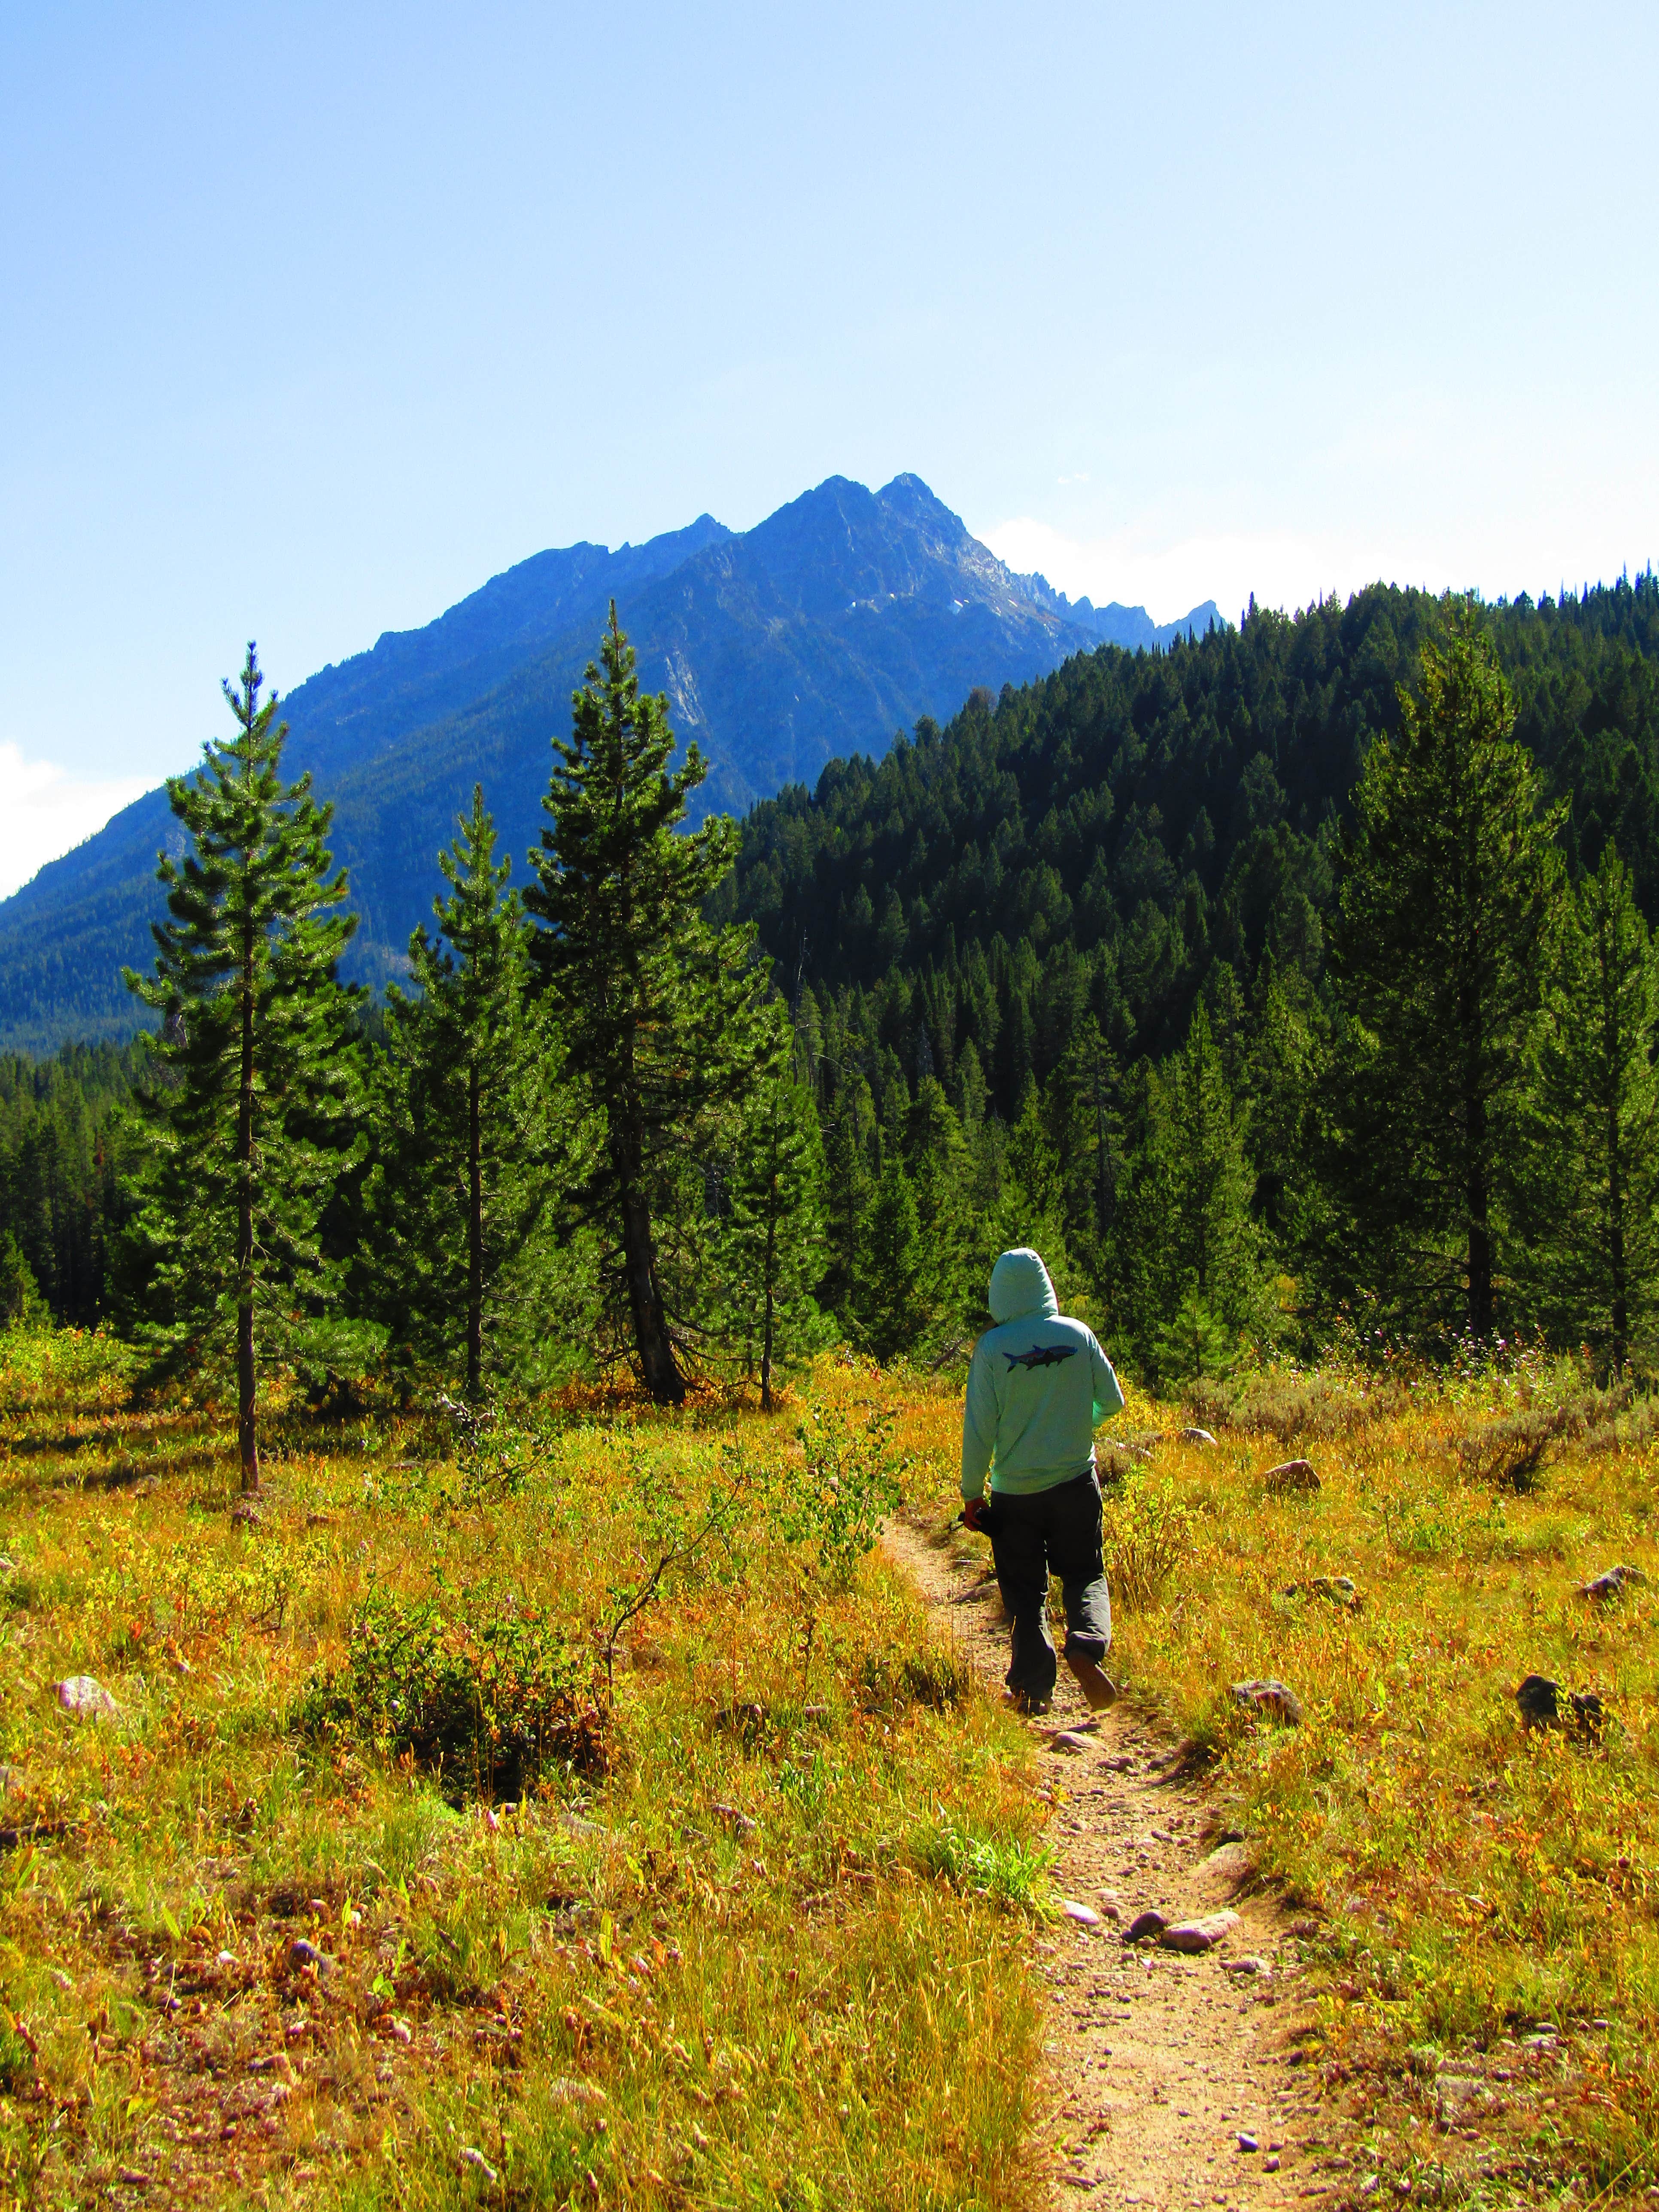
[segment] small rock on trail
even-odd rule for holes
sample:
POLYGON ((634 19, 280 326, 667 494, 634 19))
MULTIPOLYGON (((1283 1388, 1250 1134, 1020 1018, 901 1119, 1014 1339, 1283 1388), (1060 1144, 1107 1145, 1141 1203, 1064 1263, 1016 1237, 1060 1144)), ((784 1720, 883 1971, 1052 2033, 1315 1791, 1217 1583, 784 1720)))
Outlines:
POLYGON ((1168 1924, 1163 1915, 1154 1909, 1148 1909, 1137 1916, 1123 1931, 1122 1941, 1126 1945, 1137 1943, 1150 1938, 1161 1936, 1168 1924))
POLYGON ((1238 1927, 1241 1917, 1236 1912, 1226 1911, 1166 1926, 1158 1936, 1159 1943, 1164 1948, 1190 1955, 1200 1955, 1214 1948, 1238 1927))

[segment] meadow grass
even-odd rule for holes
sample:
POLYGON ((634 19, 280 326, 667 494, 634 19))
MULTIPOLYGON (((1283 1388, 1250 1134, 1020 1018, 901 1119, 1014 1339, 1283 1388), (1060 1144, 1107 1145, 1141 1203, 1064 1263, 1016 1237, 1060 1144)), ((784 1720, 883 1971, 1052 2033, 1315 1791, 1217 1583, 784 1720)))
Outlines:
MULTIPOLYGON (((0 1671, 9 1846, 0 1856, 0 2178, 12 2203, 76 2205, 110 2191, 228 2203, 1023 2206, 1042 2191, 1029 2147, 1043 2087, 1031 1917, 1048 1910, 1045 1793, 1024 1729, 974 1686, 901 1577, 849 1542, 847 1496, 808 1513, 804 1422, 817 1467, 877 1468, 924 1524, 954 1510, 960 1386, 834 1358, 773 1418, 708 1398, 677 1416, 579 1391, 471 1440, 431 1413, 273 1413, 261 1523, 236 1524, 234 1437, 211 1408, 132 1409, 118 1347, 71 1334, 0 1339, 0 1671), (477 1682, 474 1721, 434 1728, 433 1655, 477 1682), (77 1673, 105 1683, 121 1710, 101 1723, 59 1712, 47 1686, 77 1673), (541 1715, 527 1776, 501 1762, 515 1710, 541 1715), (384 1668, 383 1697, 353 1696, 353 1667, 384 1668)), ((1289 1906, 1316 1922, 1310 2050, 1379 2142, 1443 2059, 1559 2031, 1553 2094, 1524 2116, 1534 2169, 1614 2196, 1659 2183, 1659 1576, 1651 1427, 1643 1407, 1597 1404, 1571 1367, 1526 1360, 1448 1375, 1265 1374, 1180 1408, 1130 1394, 1106 1507, 1119 1679, 1175 1739, 1289 1906), (1599 1735, 1524 1729, 1512 1692, 1534 1671, 1604 1700, 1599 1735), (1289 1683, 1304 1707, 1296 1729, 1253 1720, 1229 1686, 1265 1675, 1289 1683), (1606 1606, 1577 1589, 1616 1561, 1650 1577, 1606 1606), (1293 1453, 1313 1460, 1318 1489, 1274 1496, 1264 1476, 1293 1453), (1537 1465, 1501 1487, 1517 1426, 1550 1431, 1537 1465), (1183 1442, 1196 1410, 1216 1443, 1183 1442), (1357 1604, 1316 1582, 1347 1575, 1357 1604)))
MULTIPOLYGON (((1215 1442, 1182 1441, 1195 1413, 1136 1394, 1110 1428, 1127 1474, 1106 1487, 1106 1542, 1115 1611, 1112 1671, 1204 1771, 1220 1820, 1247 1832, 1262 1874, 1320 1923, 1317 2048, 1329 2080, 1354 2082, 1360 2119, 1382 2128, 1409 2082, 1462 2049, 1498 2053, 1547 2027, 1561 2038, 1553 2094, 1525 2130, 1536 2168, 1617 2196, 1659 2183, 1659 1457, 1647 1407, 1598 1398, 1573 1364, 1528 1357, 1460 1372, 1263 1374, 1195 1399, 1215 1442), (1607 1720, 1598 1735, 1524 1727, 1513 1692, 1533 1672, 1602 1699, 1607 1720), (1287 1683, 1304 1707, 1297 1728, 1259 1723, 1232 1696, 1232 1683, 1267 1677, 1287 1683), (1548 1431, 1548 1449, 1516 1488, 1469 1473, 1520 1457, 1507 1443, 1548 1431), (1623 1600, 1598 1604, 1580 1587, 1614 1563, 1645 1571, 1623 1600), (1293 1454, 1312 1460, 1318 1489, 1278 1495, 1263 1477, 1293 1454)), ((959 1405, 939 1389, 900 1429, 935 1515, 954 1505, 959 1405)))
MULTIPOLYGON (((1042 1820, 1022 1735, 928 1632, 914 1592, 820 1515, 821 1542, 783 1547, 777 1528, 807 1481, 794 1407, 769 1420, 711 1401, 667 1417, 618 1399, 573 1397, 471 1443, 434 1416, 378 1411, 343 1422, 273 1413, 259 1523, 236 1523, 233 1437, 213 1410, 131 1411, 119 1349, 85 1336, 0 1339, 0 1595, 9 1849, 0 1858, 0 2177, 12 2203, 79 2205, 109 2191, 226 2203, 1005 2206, 1030 2199, 1024 2153, 1037 2092, 1039 2014, 1022 1952, 1023 1917, 1042 1903, 1042 1820), (477 1671, 476 1741, 411 1735, 409 1712, 444 1715, 432 1667, 477 1671), (535 1738, 509 1803, 492 1741, 531 1691, 569 1724, 535 1738), (50 1684, 92 1674, 118 1702, 112 1719, 77 1722, 57 1708, 50 1684), (353 1669, 383 1662, 397 1677, 376 1706, 352 1696, 353 1669), (668 1552, 656 1595, 617 1629, 668 1552), (507 1624, 486 1650, 457 1625, 507 1624), (422 1632, 364 1642, 364 1622, 422 1632)), ((828 1417, 846 1446, 896 1462, 879 1423, 867 1447, 869 1380, 835 1372, 828 1417)))

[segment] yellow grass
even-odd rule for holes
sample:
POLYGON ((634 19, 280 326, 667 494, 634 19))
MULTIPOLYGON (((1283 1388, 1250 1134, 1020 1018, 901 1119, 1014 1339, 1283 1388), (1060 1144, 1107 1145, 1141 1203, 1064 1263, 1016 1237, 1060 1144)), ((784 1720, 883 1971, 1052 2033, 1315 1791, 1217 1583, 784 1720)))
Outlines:
POLYGON ((541 1418, 520 1444, 518 1494, 465 1498, 445 1430, 382 1416, 323 1432, 293 1416, 274 1427, 264 1526, 233 1527, 234 1460, 222 1422, 123 1412, 118 1356, 88 1340, 8 1339, 0 1382, 5 1759, 21 1779, 3 1817, 35 1838, 0 1856, 0 2156, 7 2202, 79 2206, 96 2198, 368 2206, 493 2203, 993 2206, 1026 2201, 1020 2154, 1032 2118, 1037 2014, 1020 1952, 1020 1913, 939 1869, 941 1832, 1027 1862, 1042 1811, 1024 1786, 1018 1732, 928 1644, 915 1598, 875 1559, 823 1599, 806 1680, 801 1600, 763 1514, 744 1522, 714 1570, 637 1621, 617 1674, 609 1778, 552 1777, 514 1811, 447 1802, 433 1779, 345 1735, 308 1736, 295 1722, 307 1682, 343 1662, 347 1626, 371 1592, 544 1605, 568 1626, 586 1683, 604 1680, 592 1631, 642 1557, 642 1483, 703 1498, 742 1464, 787 1467, 794 1424, 711 1408, 672 1419, 599 1403, 541 1418), (57 1711, 47 1685, 76 1673, 95 1675, 120 1703, 113 1723, 76 1723, 57 1711), (296 1938, 328 1962, 295 1965, 296 1938))
MULTIPOLYGON (((1135 1395, 1109 1433, 1125 1441, 1164 1432, 1106 1505, 1115 1611, 1114 1673, 1207 1767, 1219 1814, 1251 1837, 1264 1871, 1321 1919, 1322 2051, 1332 2079, 1358 2084, 1358 2112, 1401 2142, 1410 2131, 1412 2080, 1462 2047, 1498 2051, 1547 2025, 1561 2031, 1559 2092, 1519 2130, 1537 2168, 1618 2196, 1659 2181, 1659 1543, 1654 1517, 1659 1455, 1640 1404, 1608 1431, 1559 1447, 1524 1495, 1468 1480, 1456 1444, 1516 1414, 1583 1400, 1572 1369, 1524 1360, 1501 1374, 1379 1382, 1346 1374, 1264 1376, 1245 1389, 1237 1425, 1216 1426, 1213 1446, 1178 1440, 1194 1414, 1135 1395), (1610 1719, 1599 1741, 1522 1728, 1512 1692, 1534 1671, 1603 1698, 1610 1719), (1270 1676, 1291 1686, 1305 1710, 1300 1728, 1257 1727, 1230 1694, 1232 1682, 1270 1676), (1173 1570, 1153 1597, 1127 1606, 1118 1561, 1143 1559, 1161 1519, 1176 1528, 1173 1570), (1616 1562, 1645 1569, 1648 1583, 1620 1603, 1594 1605, 1578 1586, 1616 1562), (1312 1459, 1321 1486, 1303 1497, 1270 1497, 1263 1474, 1294 1455, 1312 1459), (1316 1576, 1352 1577, 1358 1608, 1304 1588, 1316 1576)), ((958 1405, 942 1393, 914 1413, 907 1432, 939 1515, 954 1504, 958 1405)))
MULTIPOLYGON (((71 1337, 0 1339, 0 1676, 16 1846, 0 1854, 0 2202, 210 2203, 1021 2206, 1040 2193, 1027 2154, 1039 2100, 1041 2013, 1026 1955, 1045 1817, 1024 1735, 928 1638, 915 1597, 874 1559, 843 1592, 810 1584, 756 1493, 723 1552, 633 1625, 603 1725, 610 1773, 550 1775, 512 1813, 474 1802, 359 1736, 301 1727, 307 1686, 344 1664, 349 1625, 372 1594, 547 1609, 604 1708, 597 1629, 646 1558, 653 1483, 693 1509, 740 1472, 799 1473, 798 1405, 770 1419, 712 1402, 673 1418, 599 1398, 538 1412, 507 1452, 520 1487, 492 1491, 431 1418, 275 1421, 263 1527, 234 1527, 232 1438, 214 1414, 127 1411, 118 1352, 71 1337), (112 1723, 70 1721, 46 1686, 90 1673, 120 1701, 112 1723), (301 1936, 331 1964, 295 1965, 301 1936)), ((1108 1502, 1119 1677, 1204 1768, 1220 1820, 1245 1831, 1290 1905, 1317 1923, 1314 2051, 1391 2177, 1428 2125, 1417 2083, 1437 2056, 1559 2028, 1551 2094, 1504 2122, 1533 2170, 1617 2197, 1659 2181, 1659 1551, 1643 1419, 1558 1447, 1525 1496, 1476 1480, 1459 1439, 1580 1389, 1571 1372, 1523 1364, 1500 1376, 1370 1384, 1350 1373, 1260 1378, 1214 1446, 1159 1440, 1108 1502), (1511 1692, 1534 1670, 1603 1697, 1610 1722, 1599 1741, 1524 1731, 1511 1692), (1272 1674, 1303 1700, 1299 1729, 1257 1727, 1228 1686, 1272 1674), (1621 1605, 1595 1608, 1576 1585, 1618 1560, 1652 1578, 1621 1605), (1316 1493, 1268 1498, 1264 1471, 1299 1452, 1316 1465, 1316 1493), (1358 1609, 1291 1584, 1346 1573, 1358 1609)), ((910 1510, 938 1524, 953 1510, 961 1399, 951 1384, 828 1360, 810 1395, 845 1425, 890 1408, 910 1510)), ((1178 1431, 1193 1415, 1132 1396, 1116 1437, 1178 1431)))

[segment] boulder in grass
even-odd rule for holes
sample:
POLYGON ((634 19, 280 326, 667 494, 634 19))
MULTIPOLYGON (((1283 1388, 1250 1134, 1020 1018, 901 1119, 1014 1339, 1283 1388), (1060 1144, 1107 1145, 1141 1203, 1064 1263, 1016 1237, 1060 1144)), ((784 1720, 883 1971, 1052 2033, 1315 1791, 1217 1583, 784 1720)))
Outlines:
POLYGON ((1569 1729, 1580 1735, 1600 1736, 1607 1719, 1601 1698, 1595 1693, 1566 1692, 1554 1680, 1535 1674, 1528 1675, 1516 1688, 1516 1698, 1524 1726, 1534 1729, 1569 1729))
POLYGON ((1304 1710, 1295 1692, 1277 1679, 1270 1678, 1231 1684, 1231 1692, 1235 1699, 1261 1718, 1292 1727, 1300 1725, 1304 1710))
POLYGON ((1266 1471, 1262 1480, 1267 1496, 1274 1498, 1312 1494, 1321 1488, 1320 1480, 1311 1462, 1304 1457, 1283 1462, 1266 1471))
POLYGON ((1346 1575, 1320 1575, 1287 1586, 1285 1594, 1288 1597, 1310 1594, 1320 1596, 1346 1610, 1358 1611, 1361 1605, 1361 1599, 1353 1578, 1346 1575))
POLYGON ((1182 1429, 1179 1433, 1179 1441, 1185 1444, 1195 1446, 1215 1446, 1217 1440, 1213 1434, 1202 1427, 1193 1426, 1182 1429))
POLYGON ((1648 1578, 1640 1569, 1632 1565, 1621 1564, 1610 1568, 1581 1586, 1578 1594, 1600 1603, 1606 1603, 1623 1597, 1628 1589, 1644 1584, 1648 1578))
POLYGON ((1219 1945, 1239 1924, 1239 1915, 1228 1910, 1166 1926, 1158 1936, 1159 1946, 1188 1955, 1202 1955, 1219 1945))
POLYGON ((79 1720, 107 1720, 118 1715, 120 1708, 112 1694, 94 1678, 86 1675, 75 1675, 58 1681, 51 1686, 60 1709, 79 1720))

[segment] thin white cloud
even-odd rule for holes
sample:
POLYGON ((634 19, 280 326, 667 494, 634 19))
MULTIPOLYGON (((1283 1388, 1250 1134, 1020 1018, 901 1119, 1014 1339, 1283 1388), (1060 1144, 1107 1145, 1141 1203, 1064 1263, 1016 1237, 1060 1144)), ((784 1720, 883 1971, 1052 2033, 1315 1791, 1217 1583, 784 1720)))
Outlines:
POLYGON ((112 816, 150 787, 144 779, 134 777, 94 781, 77 780, 51 762, 27 759, 15 744, 0 743, 0 897, 10 896, 49 861, 65 854, 103 827, 112 816))

